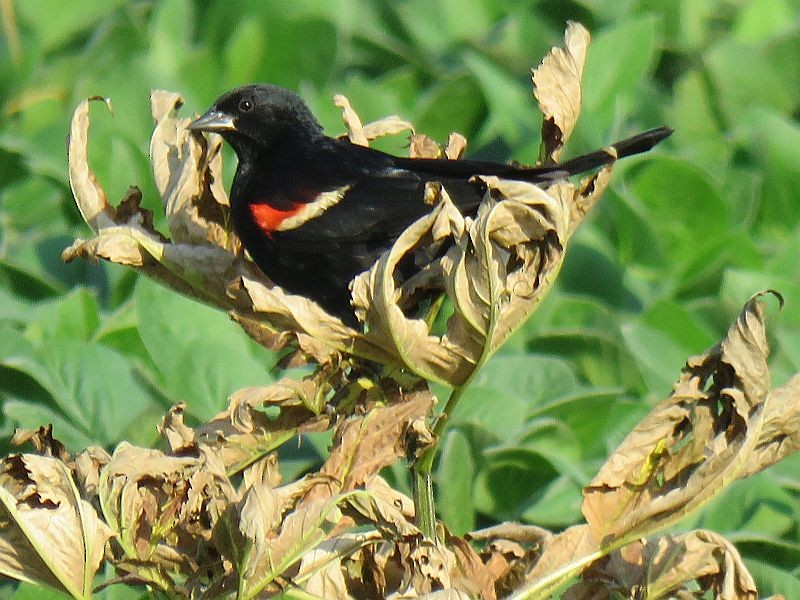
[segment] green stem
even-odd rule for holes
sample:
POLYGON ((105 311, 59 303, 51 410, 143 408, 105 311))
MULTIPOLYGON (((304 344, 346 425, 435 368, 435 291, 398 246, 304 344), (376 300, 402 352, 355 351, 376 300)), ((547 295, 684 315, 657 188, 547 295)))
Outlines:
POLYGON ((435 505, 434 500, 432 478, 432 469, 440 441, 445 428, 453 413, 461 397, 469 386, 473 376, 478 369, 476 368, 467 380, 460 386, 453 389, 442 412, 437 419, 433 428, 434 441, 419 457, 413 465, 414 491, 415 510, 418 524, 424 535, 430 539, 436 539, 435 505))

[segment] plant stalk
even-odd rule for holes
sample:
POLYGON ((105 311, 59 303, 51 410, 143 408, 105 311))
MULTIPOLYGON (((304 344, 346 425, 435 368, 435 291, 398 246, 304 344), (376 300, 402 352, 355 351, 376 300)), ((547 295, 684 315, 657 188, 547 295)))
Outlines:
POLYGON ((427 538, 435 540, 436 536, 435 504, 433 491, 432 470, 439 444, 443 433, 461 397, 468 387, 477 368, 470 377, 460 386, 453 389, 442 412, 437 419, 432 430, 434 439, 432 444, 417 458, 412 467, 414 484, 414 499, 418 525, 427 538))

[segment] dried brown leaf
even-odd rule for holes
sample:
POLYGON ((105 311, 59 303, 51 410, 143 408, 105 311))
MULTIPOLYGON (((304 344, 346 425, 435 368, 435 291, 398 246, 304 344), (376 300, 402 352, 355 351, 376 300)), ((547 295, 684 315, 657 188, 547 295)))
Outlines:
POLYGON ((172 409, 165 415, 158 429, 160 434, 165 437, 172 453, 196 448, 196 443, 194 430, 184 424, 184 419, 185 403, 180 403, 170 408, 172 409))
POLYGON ((441 158, 443 154, 442 149, 438 142, 424 134, 415 134, 410 137, 409 154, 410 158, 441 158))
POLYGON ((0 573, 20 580, 35 582, 52 587, 77 598, 88 598, 91 594, 94 577, 102 560, 106 543, 114 534, 98 516, 91 504, 82 499, 66 464, 56 458, 25 454, 14 454, 0 460, 0 509, 4 526, 0 532, 0 573))
POLYGON ((168 456, 158 451, 134 447, 124 442, 116 448, 111 461, 103 471, 100 483, 100 499, 106 521, 119 535, 118 539, 125 567, 116 566, 163 589, 172 589, 172 575, 196 572, 197 565, 209 561, 211 549, 207 542, 211 540, 212 530, 231 504, 238 500, 238 495, 228 479, 223 466, 214 452, 200 445, 196 456, 168 456))
POLYGON ((91 102, 101 100, 111 109, 110 100, 98 97, 92 97, 80 103, 74 112, 71 123, 68 148, 70 158, 69 167, 69 173, 70 185, 78 207, 86 223, 96 232, 102 228, 115 225, 115 211, 109 204, 105 193, 88 165, 88 151, 89 107, 91 102))
POLYGON ((359 492, 348 496, 346 502, 347 509, 343 508, 345 514, 354 515, 356 523, 366 523, 375 527, 388 539, 397 540, 422 539, 422 534, 418 527, 410 521, 402 512, 402 508, 376 495, 365 492, 359 492))
POLYGON ((211 134, 205 138, 191 134, 186 128, 190 122, 190 118, 179 118, 178 111, 184 104, 180 94, 159 90, 151 92, 151 111, 156 124, 150 143, 150 154, 155 183, 163 203, 172 240, 177 243, 211 243, 231 251, 235 254, 241 252, 241 245, 238 239, 230 230, 229 202, 221 180, 221 135, 211 134))
POLYGON ((51 424, 45 426, 41 426, 37 429, 28 429, 20 428, 16 429, 10 441, 12 445, 19 446, 25 443, 31 443, 38 454, 46 456, 53 457, 65 462, 69 460, 70 456, 63 444, 52 435, 53 428, 51 424))
POLYGON ((299 568, 298 577, 302 577, 309 571, 313 570, 303 586, 303 590, 318 597, 333 600, 349 600, 351 596, 348 591, 340 557, 337 552, 325 549, 318 546, 304 555, 299 568))
POLYGON ((757 448, 764 431, 764 418, 769 386, 768 353, 763 317, 764 306, 758 294, 749 301, 723 341, 705 354, 689 359, 670 398, 658 405, 626 438, 585 490, 583 512, 597 539, 625 536, 629 539, 648 534, 678 519, 708 501, 729 483, 752 472, 751 460, 758 462, 757 448))
POLYGON ((565 246, 574 227, 573 219, 576 198, 586 198, 569 184, 563 183, 546 190, 524 182, 503 181, 493 177, 482 177, 489 191, 474 221, 465 221, 449 199, 446 190, 441 190, 441 199, 432 212, 407 229, 394 246, 371 270, 357 278, 353 287, 354 305, 360 317, 372 324, 366 338, 383 348, 392 348, 398 359, 423 378, 457 385, 466 380, 480 362, 492 355, 509 336, 521 326, 547 292, 562 264, 565 246), (407 318, 400 305, 403 292, 396 284, 395 271, 405 256, 448 237, 454 243, 441 262, 445 286, 456 311, 444 336, 432 336, 425 321, 407 318))
POLYGON ((338 94, 333 97, 333 104, 342 109, 342 118, 346 128, 349 141, 355 144, 363 146, 368 146, 368 139, 364 132, 362 123, 360 119, 353 109, 348 99, 344 95, 338 94))
POLYGON ((796 374, 784 386, 771 390, 765 402, 766 406, 763 418, 763 424, 758 442, 750 459, 747 463, 743 477, 751 475, 768 467, 800 449, 800 374, 796 374))
POLYGON ((478 597, 484 600, 494 600, 497 596, 495 587, 498 576, 483 562, 478 554, 466 540, 452 536, 448 536, 445 543, 453 552, 456 560, 457 570, 453 577, 453 584, 456 589, 469 593, 470 597, 478 597))
POLYGON ((337 427, 334 438, 332 451, 319 472, 330 480, 330 485, 316 488, 314 497, 330 497, 356 489, 370 482, 382 468, 389 465, 398 458, 406 456, 405 435, 409 423, 419 416, 429 414, 435 398, 426 386, 406 393, 399 390, 389 392, 394 396, 389 404, 373 408, 363 416, 350 417, 337 427))
POLYGON ((460 593, 453 589, 452 578, 457 572, 455 554, 448 548, 441 544, 436 543, 424 538, 420 543, 411 546, 406 565, 409 586, 418 595, 430 594, 435 591, 442 590, 456 594, 460 593))
POLYGON ((373 140, 384 136, 395 135, 409 130, 413 134, 414 130, 414 126, 409 122, 395 115, 392 115, 364 125, 363 129, 363 133, 367 140, 373 140))
MULTIPOLYGON (((381 538, 378 532, 343 533, 333 536, 304 554, 298 569, 297 574, 292 577, 292 582, 299 586, 307 592, 319 595, 324 598, 335 597, 321 592, 321 588, 325 586, 331 586, 332 594, 341 593, 343 588, 347 595, 342 597, 350 598, 351 594, 345 574, 349 575, 347 567, 343 565, 343 561, 350 560, 364 548, 379 543, 381 538), (329 571, 334 568, 338 569, 342 579, 335 573, 329 571), (344 588, 340 587, 340 583, 344 583, 344 588)), ((360 560, 356 559, 356 563, 360 565, 360 560)), ((359 597, 356 593, 351 595, 359 597)))
POLYGON ((553 536, 551 532, 539 526, 510 522, 505 522, 468 533, 465 537, 469 540, 486 543, 501 540, 507 540, 526 545, 535 544, 540 545, 551 540, 553 536))
POLYGON ((449 135, 447 145, 445 150, 445 154, 448 159, 454 160, 462 158, 462 157, 466 151, 467 145, 467 140, 463 135, 456 132, 454 132, 449 135))
POLYGON ((566 30, 564 46, 560 48, 553 48, 533 74, 534 93, 544 118, 542 127, 543 153, 546 160, 556 162, 564 143, 570 136, 580 113, 582 98, 581 80, 590 38, 588 31, 578 23, 570 22, 566 30))
POLYGON ((240 568, 240 573, 244 598, 251 598, 258 594, 268 586, 289 567, 299 562, 305 554, 319 545, 340 521, 341 517, 336 500, 318 498, 302 503, 286 516, 279 531, 268 536, 248 539, 252 547, 246 554, 245 562, 240 568))
POLYGON ((721 536, 709 531, 697 530, 676 536, 665 536, 657 539, 637 541, 599 561, 584 573, 583 580, 566 591, 564 595, 565 600, 576 600, 594 597, 598 588, 602 587, 609 597, 628 596, 635 592, 646 598, 674 597, 681 592, 689 594, 692 599, 699 592, 711 591, 719 600, 755 600, 759 597, 752 577, 747 570, 736 548, 721 536))
POLYGON ((319 414, 323 408, 325 396, 329 389, 326 379, 314 374, 299 381, 287 378, 265 387, 252 387, 239 390, 230 396, 228 407, 195 430, 196 439, 200 442, 214 448, 230 473, 238 472, 274 450, 287 440, 303 432, 324 430, 328 428, 331 417, 319 414), (263 411, 271 406, 281 410, 273 419, 263 411))
POLYGON ((98 495, 100 476, 101 470, 110 462, 111 457, 106 450, 98 446, 90 446, 77 454, 74 460, 73 470, 76 482, 83 498, 87 499, 92 498, 98 495))
POLYGON ((416 514, 413 500, 404 494, 393 488, 379 475, 372 478, 364 487, 367 492, 398 509, 404 518, 412 522, 416 514))
POLYGON ((536 597, 546 597, 545 592, 552 592, 570 578, 572 569, 577 565, 586 566, 598 557, 599 541, 587 525, 576 525, 546 540, 542 546, 535 547, 523 558, 514 563, 511 570, 500 584, 504 590, 516 590, 517 597, 527 597, 533 588, 541 595, 536 597))

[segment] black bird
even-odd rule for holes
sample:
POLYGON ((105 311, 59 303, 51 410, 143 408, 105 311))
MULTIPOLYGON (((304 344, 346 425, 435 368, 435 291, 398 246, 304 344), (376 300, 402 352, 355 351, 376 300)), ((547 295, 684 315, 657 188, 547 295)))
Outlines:
MULTIPOLYGON (((426 182, 441 182, 463 214, 474 214, 484 194, 480 184, 468 181, 475 175, 493 175, 542 185, 613 162, 614 155, 603 149, 551 166, 529 168, 476 160, 422 159, 403 158, 327 136, 303 100, 294 93, 273 85, 248 85, 232 90, 219 98, 207 112, 189 125, 189 130, 217 132, 234 148, 239 160, 230 195, 233 224, 245 248, 262 271, 286 291, 313 299, 328 312, 354 324, 349 285, 356 275, 370 268, 406 227, 432 209, 422 198, 426 182)), ((618 158, 647 151, 673 131, 661 126, 612 145, 618 158)))

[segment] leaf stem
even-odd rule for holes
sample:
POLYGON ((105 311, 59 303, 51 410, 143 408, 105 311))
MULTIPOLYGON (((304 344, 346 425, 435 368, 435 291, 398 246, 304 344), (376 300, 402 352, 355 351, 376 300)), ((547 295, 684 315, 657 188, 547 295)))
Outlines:
POLYGON ((461 385, 453 389, 442 412, 437 419, 432 430, 434 442, 417 458, 412 467, 414 483, 414 499, 418 525, 425 536, 431 539, 436 539, 435 503, 434 499, 432 477, 432 469, 440 441, 445 428, 451 417, 461 397, 468 387, 474 375, 478 371, 477 367, 467 380, 461 385))

